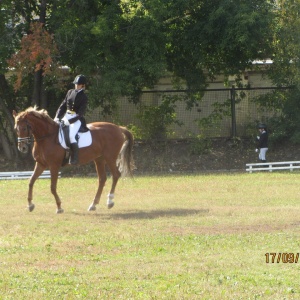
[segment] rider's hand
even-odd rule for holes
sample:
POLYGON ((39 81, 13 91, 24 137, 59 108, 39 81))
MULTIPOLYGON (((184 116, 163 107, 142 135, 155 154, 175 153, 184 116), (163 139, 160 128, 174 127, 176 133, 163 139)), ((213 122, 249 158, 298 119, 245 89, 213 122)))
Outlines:
POLYGON ((55 122, 59 124, 60 122, 59 118, 55 117, 54 120, 55 122))
POLYGON ((69 126, 70 124, 68 119, 67 118, 63 118, 64 125, 69 126))

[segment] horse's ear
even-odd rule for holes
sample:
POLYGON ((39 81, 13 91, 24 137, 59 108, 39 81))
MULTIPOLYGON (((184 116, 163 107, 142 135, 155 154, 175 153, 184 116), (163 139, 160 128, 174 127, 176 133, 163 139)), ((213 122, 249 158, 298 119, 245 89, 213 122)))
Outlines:
POLYGON ((17 112, 14 110, 13 109, 13 113, 12 113, 15 118, 17 116, 17 112))

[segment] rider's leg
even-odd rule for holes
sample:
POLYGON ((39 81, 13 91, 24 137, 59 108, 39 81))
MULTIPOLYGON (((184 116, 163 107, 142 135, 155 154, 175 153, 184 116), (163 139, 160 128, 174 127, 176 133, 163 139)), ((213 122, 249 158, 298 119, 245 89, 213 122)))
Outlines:
POLYGON ((78 146, 77 141, 75 137, 79 130, 81 123, 79 120, 69 125, 69 135, 70 139, 71 155, 70 164, 74 165, 78 163, 78 146))

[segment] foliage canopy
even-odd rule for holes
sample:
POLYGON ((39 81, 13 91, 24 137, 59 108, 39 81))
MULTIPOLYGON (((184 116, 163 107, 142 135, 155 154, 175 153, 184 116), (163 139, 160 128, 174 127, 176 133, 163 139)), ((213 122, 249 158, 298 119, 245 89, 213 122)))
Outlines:
MULTIPOLYGON (((138 103, 140 92, 146 88, 153 88, 161 77, 172 74, 175 87, 184 86, 197 92, 207 86, 207 82, 220 74, 228 75, 239 75, 246 69, 254 68, 252 62, 258 59, 263 60, 270 57, 274 62, 269 74, 275 84, 299 86, 300 79, 299 64, 299 22, 300 0, 287 1, 259 0, 114 0, 80 0, 76 1, 54 0, 18 0, 14 1, 2 0, 0 4, 0 70, 1 80, 0 113, 5 121, 0 124, 1 131, 8 137, 12 129, 9 111, 13 108, 23 108, 42 99, 38 104, 53 113, 73 78, 78 73, 84 73, 88 78, 90 106, 102 106, 104 113, 112 113, 118 96, 127 96, 130 102, 138 103), (10 67, 14 67, 16 76, 5 77, 10 67), (68 66, 69 74, 58 72, 62 66, 68 66), (19 91, 12 92, 14 83, 19 91)), ((197 101, 197 97, 187 97, 187 104, 197 101)))

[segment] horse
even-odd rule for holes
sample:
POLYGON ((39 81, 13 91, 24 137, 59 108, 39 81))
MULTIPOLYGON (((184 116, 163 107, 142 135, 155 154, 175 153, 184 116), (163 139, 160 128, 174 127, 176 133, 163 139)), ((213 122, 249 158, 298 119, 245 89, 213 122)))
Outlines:
MULTIPOLYGON (((35 182, 45 169, 49 169, 51 177, 51 192, 55 199, 57 207, 56 213, 63 213, 64 211, 61 205, 61 200, 57 192, 57 183, 59 170, 62 165, 65 158, 66 150, 62 147, 58 141, 59 125, 50 117, 45 109, 40 110, 36 107, 30 107, 19 113, 13 110, 13 115, 15 123, 14 130, 15 128, 18 138, 18 150, 23 153, 28 153, 33 136, 34 144, 32 150, 32 154, 35 161, 35 165, 33 173, 29 181, 28 198, 28 209, 31 213, 35 207, 33 200, 33 187, 35 182)), ((107 179, 106 170, 107 165, 112 177, 112 185, 107 200, 107 207, 111 209, 114 205, 114 195, 116 186, 118 181, 121 176, 133 176, 132 173, 134 167, 133 156, 133 149, 134 139, 132 133, 124 127, 108 122, 95 122, 87 124, 92 137, 92 142, 90 146, 84 147, 79 149, 79 165, 81 165, 94 161, 98 177, 98 188, 93 201, 87 211, 95 211, 107 179)))

